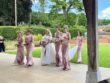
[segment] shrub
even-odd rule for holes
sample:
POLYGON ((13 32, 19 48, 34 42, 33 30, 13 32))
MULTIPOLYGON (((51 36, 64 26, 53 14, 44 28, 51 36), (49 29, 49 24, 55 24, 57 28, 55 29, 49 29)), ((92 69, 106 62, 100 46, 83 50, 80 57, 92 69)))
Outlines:
POLYGON ((40 41, 42 39, 42 35, 40 34, 36 35, 33 36, 35 42, 38 41, 40 41))
POLYGON ((40 28, 32 28, 32 30, 33 34, 38 35, 38 34, 42 34, 43 36, 45 29, 46 28, 42 28, 38 27, 40 28))
POLYGON ((5 41, 6 50, 15 50, 16 48, 15 43, 16 45, 16 41, 11 41, 7 40, 9 41, 5 41))
POLYGON ((77 32, 80 31, 81 31, 83 36, 84 36, 84 33, 88 31, 85 29, 78 28, 74 29, 75 28, 71 29, 73 28, 69 29, 69 30, 71 34, 72 39, 73 38, 77 36, 77 32))
POLYGON ((109 32, 110 32, 110 29, 104 29, 104 31, 109 32))
POLYGON ((5 39, 10 40, 14 40, 16 37, 16 31, 14 27, 1 27, 0 30, 0 35, 2 35, 5 39))
MULTIPOLYGON (((37 35, 36 39, 39 40, 41 40, 39 39, 43 37, 42 36, 46 28, 50 29, 50 30, 54 36, 55 30, 56 32, 55 28, 50 28, 39 25, 37 26, 30 26, 32 27, 26 26, 20 26, 16 27, 12 26, 0 26, 0 35, 2 35, 5 39, 9 40, 13 40, 16 39, 17 33, 19 31, 23 32, 24 33, 27 31, 25 30, 31 29, 34 35, 37 35)), ((86 31, 85 27, 81 26, 74 26, 74 28, 72 27, 69 28, 69 30, 71 34, 72 38, 77 36, 77 31, 81 31, 83 34, 83 36, 86 31)), ((62 29, 63 31, 63 28, 62 29)))

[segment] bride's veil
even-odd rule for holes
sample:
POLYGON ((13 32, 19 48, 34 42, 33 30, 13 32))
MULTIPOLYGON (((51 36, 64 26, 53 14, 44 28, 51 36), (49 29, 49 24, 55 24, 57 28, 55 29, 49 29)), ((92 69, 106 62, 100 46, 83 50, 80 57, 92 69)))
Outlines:
MULTIPOLYGON (((50 55, 53 55, 49 57, 51 58, 51 63, 55 63, 56 62, 55 55, 56 57, 55 45, 56 44, 52 43, 50 45, 50 55)), ((52 34, 50 30, 48 28, 49 35, 52 40, 52 34)))
POLYGON ((50 30, 48 28, 49 36, 52 37, 52 34, 50 30))
POLYGON ((78 47, 77 45, 75 46, 74 47, 69 49, 69 60, 72 60, 74 57, 77 51, 78 47))

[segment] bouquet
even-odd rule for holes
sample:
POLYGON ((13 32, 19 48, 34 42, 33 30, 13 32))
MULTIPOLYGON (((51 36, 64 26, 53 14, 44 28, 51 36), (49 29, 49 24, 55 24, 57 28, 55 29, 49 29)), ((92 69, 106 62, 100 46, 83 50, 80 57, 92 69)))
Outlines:
POLYGON ((40 44, 41 45, 44 47, 48 44, 47 43, 46 41, 41 41, 40 44))
POLYGON ((21 46, 17 43, 17 44, 14 45, 17 47, 21 46))
POLYGON ((18 45, 20 44, 15 44, 16 47, 20 46, 18 45))
POLYGON ((55 43, 62 41, 62 38, 54 38, 51 40, 55 43))
POLYGON ((29 44, 26 43, 22 45, 26 46, 29 44))

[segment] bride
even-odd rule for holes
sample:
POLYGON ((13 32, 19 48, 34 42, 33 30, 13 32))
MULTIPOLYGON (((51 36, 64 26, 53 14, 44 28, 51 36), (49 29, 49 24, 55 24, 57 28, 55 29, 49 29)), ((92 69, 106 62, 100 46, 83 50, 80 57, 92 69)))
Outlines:
POLYGON ((45 32, 45 34, 42 39, 40 43, 41 43, 42 47, 41 59, 41 63, 43 66, 48 65, 54 63, 55 63, 55 58, 56 52, 55 51, 55 47, 54 43, 51 43, 52 39, 52 34, 50 30, 46 29, 45 32))

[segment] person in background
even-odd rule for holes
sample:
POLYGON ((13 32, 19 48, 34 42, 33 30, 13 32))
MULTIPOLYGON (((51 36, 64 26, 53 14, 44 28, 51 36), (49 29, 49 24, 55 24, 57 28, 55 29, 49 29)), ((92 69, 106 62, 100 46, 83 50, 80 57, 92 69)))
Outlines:
POLYGON ((26 64, 28 67, 33 65, 33 59, 32 54, 34 46, 33 41, 33 36, 31 30, 29 30, 26 32, 25 43, 27 54, 26 55, 27 63, 26 64))
POLYGON ((82 46, 83 40, 82 34, 79 30, 77 33, 77 38, 76 45, 78 46, 77 50, 78 60, 77 58, 77 63, 82 63, 82 53, 81 55, 82 50, 82 46))
POLYGON ((17 39, 17 45, 16 43, 17 47, 17 52, 15 62, 15 64, 19 64, 20 65, 24 64, 24 50, 23 41, 23 37, 21 36, 23 36, 21 32, 18 32, 17 39))
POLYGON ((5 48, 4 39, 1 35, 0 37, 0 52, 5 52, 5 48))
POLYGON ((59 67, 62 63, 62 51, 61 47, 62 47, 61 41, 62 33, 60 29, 60 27, 57 27, 56 29, 55 36, 54 36, 56 40, 55 43, 56 55, 56 66, 59 67))
POLYGON ((70 70, 70 66, 69 57, 69 40, 71 40, 71 36, 68 30, 68 26, 66 24, 64 27, 64 32, 62 36, 62 54, 63 66, 63 70, 67 70, 65 71, 70 70))

